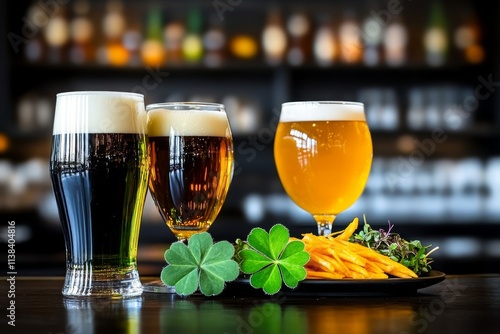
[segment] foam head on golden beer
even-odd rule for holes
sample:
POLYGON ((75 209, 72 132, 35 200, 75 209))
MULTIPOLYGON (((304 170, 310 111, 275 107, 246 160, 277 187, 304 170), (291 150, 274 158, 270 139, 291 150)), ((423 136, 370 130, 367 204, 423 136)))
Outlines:
POLYGON ((372 160, 372 145, 370 133, 365 120, 363 104, 348 102, 295 102, 283 104, 274 144, 275 162, 280 179, 287 193, 297 205, 314 215, 328 214, 336 215, 351 206, 362 193, 368 177, 372 160))

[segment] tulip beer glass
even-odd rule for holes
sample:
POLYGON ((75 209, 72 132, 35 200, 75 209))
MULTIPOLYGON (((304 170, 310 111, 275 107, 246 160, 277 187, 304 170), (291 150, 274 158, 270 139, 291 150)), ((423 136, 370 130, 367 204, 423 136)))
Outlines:
MULTIPOLYGON (((227 116, 223 105, 212 103, 184 102, 149 104, 147 110, 149 141, 149 153, 151 161, 151 172, 149 186, 153 199, 162 217, 169 228, 179 240, 184 241, 188 239, 194 234, 206 231, 210 228, 222 207, 229 189, 233 173, 233 141, 227 116)), ((154 292, 170 292, 163 289, 161 280, 145 285, 145 291, 154 292)))
POLYGON ((332 225, 337 215, 352 205, 363 192, 370 171, 372 160, 372 144, 370 132, 365 120, 364 107, 362 103, 346 102, 313 101, 309 102, 289 102, 283 104, 275 138, 274 147, 275 164, 282 184, 286 192, 298 206, 312 214, 317 223, 319 236, 331 233, 332 225))

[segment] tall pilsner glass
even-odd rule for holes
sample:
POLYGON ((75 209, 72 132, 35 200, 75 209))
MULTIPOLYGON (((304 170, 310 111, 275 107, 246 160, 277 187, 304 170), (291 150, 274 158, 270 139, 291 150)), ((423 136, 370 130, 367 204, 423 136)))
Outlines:
POLYGON ((290 198, 301 208, 312 214, 317 223, 319 236, 331 233, 332 225, 337 215, 355 203, 363 191, 370 171, 372 160, 372 144, 370 132, 365 119, 363 104, 354 102, 316 101, 283 103, 274 144, 274 154, 276 166, 281 182, 290 198))
POLYGON ((120 298, 141 295, 142 287, 137 269, 137 255, 138 239, 149 174, 147 147, 146 112, 142 95, 122 92, 72 92, 57 94, 50 165, 50 172, 66 246, 66 276, 62 294, 69 297, 87 296, 120 298))

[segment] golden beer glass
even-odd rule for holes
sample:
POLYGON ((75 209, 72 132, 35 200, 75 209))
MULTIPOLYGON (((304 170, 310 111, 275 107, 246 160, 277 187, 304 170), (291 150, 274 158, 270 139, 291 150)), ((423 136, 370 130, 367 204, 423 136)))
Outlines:
POLYGON ((342 212, 354 204, 364 190, 370 171, 373 153, 371 135, 365 119, 364 104, 354 102, 315 101, 283 103, 275 138, 274 147, 275 162, 279 177, 286 192, 299 207, 312 214, 317 223, 319 236, 331 234, 333 221, 342 212))
MULTIPOLYGON (((148 149, 151 167, 149 183, 149 190, 163 220, 179 241, 186 241, 194 234, 207 231, 213 223, 221 209, 227 195, 232 178, 234 165, 232 136, 227 115, 223 104, 191 102, 156 103, 146 107, 149 142, 148 149)), ((144 292, 173 292, 173 287, 166 287, 159 281, 144 285, 144 292)))

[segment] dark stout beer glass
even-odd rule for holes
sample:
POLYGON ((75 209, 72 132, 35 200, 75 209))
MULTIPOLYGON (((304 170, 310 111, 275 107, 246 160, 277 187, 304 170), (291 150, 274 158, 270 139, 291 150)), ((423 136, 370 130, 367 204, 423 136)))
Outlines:
MULTIPOLYGON (((149 154, 151 161, 151 173, 149 183, 149 188, 155 203, 162 217, 170 229, 179 240, 186 240, 195 233, 200 233, 208 230, 216 218, 225 200, 232 179, 234 162, 233 155, 233 141, 227 116, 223 105, 213 103, 180 102, 176 103, 162 103, 147 106, 149 145, 149 154)), ((160 280, 144 286, 145 291, 156 292, 168 292, 160 280)))
POLYGON ((147 187, 149 168, 147 145, 146 114, 142 95, 122 92, 68 92, 57 95, 53 133, 50 172, 65 240, 66 252, 66 277, 62 293, 67 297, 90 296, 114 297, 119 298, 141 295, 142 287, 137 269, 137 253, 139 230, 147 187))

